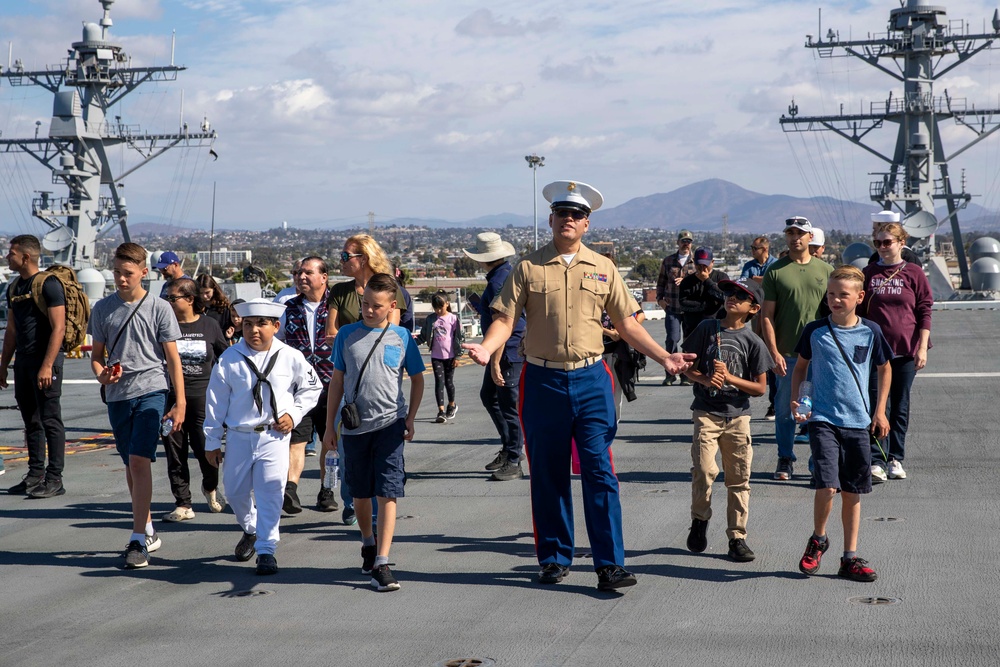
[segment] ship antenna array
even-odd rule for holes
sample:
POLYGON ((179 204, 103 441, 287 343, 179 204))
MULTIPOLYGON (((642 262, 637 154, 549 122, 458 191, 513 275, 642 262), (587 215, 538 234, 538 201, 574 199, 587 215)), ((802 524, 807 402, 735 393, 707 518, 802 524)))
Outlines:
POLYGON ((970 289, 968 262, 963 247, 958 212, 966 207, 973 196, 966 192, 964 176, 959 193, 952 190, 948 162, 1000 129, 1000 108, 978 108, 963 99, 934 95, 934 82, 983 50, 998 48, 995 42, 1000 36, 1000 11, 993 12, 992 32, 970 33, 964 22, 954 24, 947 21, 945 7, 928 5, 925 0, 901 0, 900 7, 890 11, 887 32, 861 40, 844 40, 831 28, 823 38, 821 10, 817 38, 807 34, 805 47, 815 49, 821 58, 855 57, 904 84, 902 97, 890 93, 884 101, 872 102, 857 113, 820 116, 801 116, 794 100, 779 121, 784 132, 831 131, 877 157, 887 165, 887 172, 877 174, 869 189, 870 199, 886 209, 896 208, 904 216, 903 225, 911 238, 929 238, 945 221, 950 221, 963 289, 970 289), (947 118, 976 135, 965 145, 946 156, 938 125, 947 118), (897 124, 897 137, 893 154, 887 156, 866 143, 867 134, 888 124, 897 124), (944 201, 948 212, 940 221, 935 214, 935 202, 944 201))

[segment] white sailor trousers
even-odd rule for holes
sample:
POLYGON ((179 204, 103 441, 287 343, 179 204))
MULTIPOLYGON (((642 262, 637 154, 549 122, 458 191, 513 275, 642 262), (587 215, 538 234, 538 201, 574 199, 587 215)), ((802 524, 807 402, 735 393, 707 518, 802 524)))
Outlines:
POLYGON ((255 548, 259 554, 274 554, 279 538, 279 524, 285 487, 289 466, 289 449, 290 435, 278 438, 279 432, 269 430, 261 433, 236 431, 230 428, 227 432, 227 441, 223 477, 226 498, 233 509, 238 522, 245 533, 257 534, 255 548))

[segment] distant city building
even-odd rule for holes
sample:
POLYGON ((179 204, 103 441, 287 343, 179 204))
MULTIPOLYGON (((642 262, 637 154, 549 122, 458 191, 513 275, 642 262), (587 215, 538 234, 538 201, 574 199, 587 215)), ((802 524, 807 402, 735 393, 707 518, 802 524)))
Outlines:
POLYGON ((226 248, 222 248, 211 252, 207 251, 197 251, 197 260, 204 265, 210 264, 214 266, 241 266, 252 261, 252 250, 247 250, 231 251, 226 248), (211 253, 211 261, 209 258, 211 253))

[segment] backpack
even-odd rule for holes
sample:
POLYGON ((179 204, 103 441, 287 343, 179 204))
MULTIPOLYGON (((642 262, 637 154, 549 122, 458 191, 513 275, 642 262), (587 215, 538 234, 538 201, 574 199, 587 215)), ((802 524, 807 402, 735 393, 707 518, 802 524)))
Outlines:
MULTIPOLYGON (((65 330, 62 349, 68 353, 85 343, 90 315, 90 303, 72 268, 59 265, 54 265, 37 274, 31 286, 31 296, 39 310, 46 314, 47 306, 43 293, 44 282, 50 276, 55 277, 62 285, 65 295, 65 330)), ((21 278, 15 277, 8 287, 8 297, 21 278)))

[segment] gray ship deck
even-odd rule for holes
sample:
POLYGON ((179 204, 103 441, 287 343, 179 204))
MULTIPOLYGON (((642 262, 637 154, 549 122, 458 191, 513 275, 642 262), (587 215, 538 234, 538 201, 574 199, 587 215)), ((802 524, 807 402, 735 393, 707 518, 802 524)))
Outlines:
MULTIPOLYGON (((481 369, 466 364, 456 371, 460 409, 456 421, 436 425, 430 376, 414 443, 406 447, 409 478, 391 558, 403 589, 393 594, 376 594, 361 574, 357 529, 311 509, 282 521, 278 576, 260 579, 231 555, 240 533, 230 513, 212 515, 196 498, 197 519, 181 524, 156 523, 164 543, 145 570, 123 572, 119 552, 128 537, 130 511, 121 462, 108 444, 106 415, 85 362, 68 361, 64 412, 74 452, 67 460, 67 495, 47 501, 0 495, 0 665, 310 664, 428 666, 459 657, 490 658, 498 665, 796 665, 810 663, 856 665, 994 665, 999 663, 996 613, 1000 505, 993 480, 1000 458, 993 406, 1000 389, 997 311, 937 312, 929 364, 915 382, 907 464, 910 479, 882 484, 863 500, 860 552, 880 573, 875 584, 852 583, 835 577, 841 535, 838 520, 831 521, 831 549, 818 577, 806 578, 796 568, 811 527, 812 496, 804 468, 805 446, 797 447, 801 464, 792 483, 771 480, 776 458, 772 424, 762 419, 766 403, 757 398, 749 543, 758 557, 747 565, 728 561, 724 531, 724 487, 717 483, 708 552, 696 556, 684 548, 689 520, 690 389, 660 387, 661 373, 644 374, 635 403, 627 404, 614 451, 622 491, 628 566, 639 575, 639 584, 623 596, 599 594, 590 561, 576 481, 578 559, 565 583, 550 588, 536 585, 527 481, 491 483, 481 468, 497 451, 493 430, 477 400, 481 369), (856 597, 882 597, 898 603, 872 606, 850 601, 856 597)), ((167 513, 173 506, 162 458, 154 465, 154 517, 167 513)), ((6 447, 4 487, 15 484, 26 469, 20 452, 6 447)), ((20 440, 18 413, 3 411, 3 445, 20 440)), ((303 500, 314 499, 319 477, 314 457, 302 485, 303 500)), ((0 408, 13 406, 12 390, 0 393, 0 408)), ((662 324, 646 324, 660 339, 662 324)))

